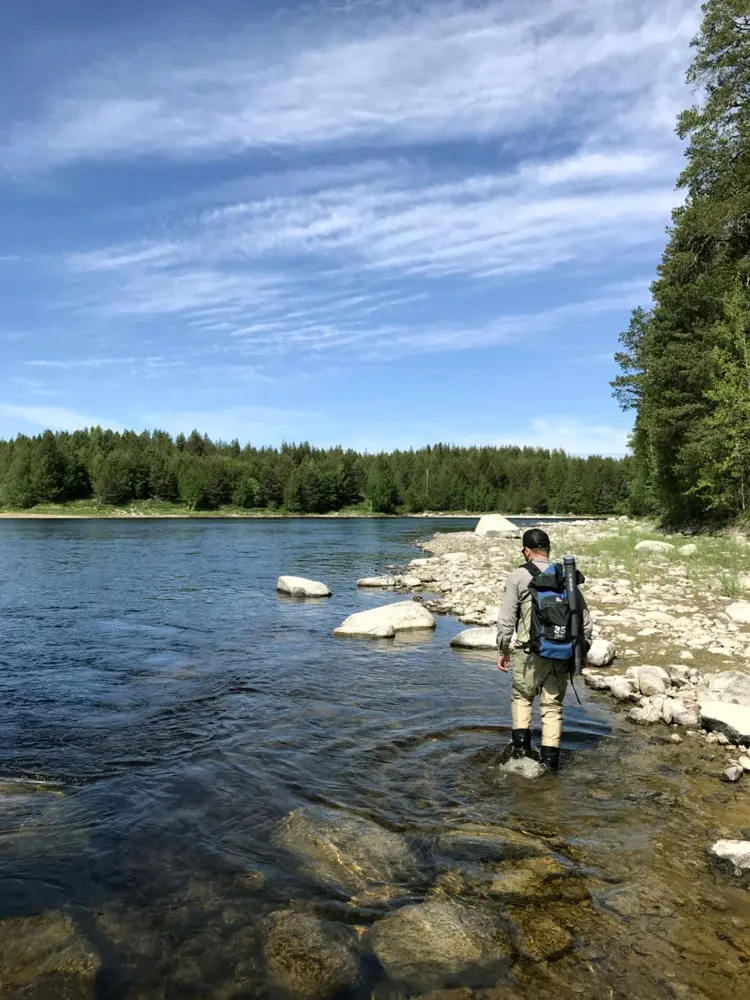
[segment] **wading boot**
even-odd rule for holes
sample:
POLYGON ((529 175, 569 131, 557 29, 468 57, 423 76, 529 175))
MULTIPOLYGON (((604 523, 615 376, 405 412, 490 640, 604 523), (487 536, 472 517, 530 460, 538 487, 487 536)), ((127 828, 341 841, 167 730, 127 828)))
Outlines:
POLYGON ((546 746, 542 745, 540 749, 540 764, 551 773, 556 774, 558 769, 560 752, 559 747, 546 746))
POLYGON ((531 756, 531 735, 529 729, 512 729, 512 748, 511 759, 520 759, 531 756))

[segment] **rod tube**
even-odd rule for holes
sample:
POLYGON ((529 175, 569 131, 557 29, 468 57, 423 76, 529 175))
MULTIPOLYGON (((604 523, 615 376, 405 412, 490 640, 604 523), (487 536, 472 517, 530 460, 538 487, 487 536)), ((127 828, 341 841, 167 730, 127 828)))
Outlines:
POLYGON ((582 616, 579 597, 578 584, 578 575, 575 558, 571 556, 564 556, 563 563, 566 589, 569 606, 571 610, 571 638, 573 643, 575 672, 580 672, 582 665, 582 616))

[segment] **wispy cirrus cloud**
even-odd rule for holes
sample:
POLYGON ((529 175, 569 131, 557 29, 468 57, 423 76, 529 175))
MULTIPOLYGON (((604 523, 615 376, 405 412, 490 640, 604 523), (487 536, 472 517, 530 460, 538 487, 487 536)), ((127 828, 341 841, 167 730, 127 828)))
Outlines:
POLYGON ((118 430, 118 423, 83 414, 75 410, 64 407, 56 406, 39 405, 35 406, 0 403, 0 416, 15 418, 34 427, 58 430, 70 430, 103 425, 118 430))
POLYGON ((519 0, 473 6, 452 3, 416 5, 386 4, 346 17, 322 4, 314 16, 288 27, 259 27, 177 48, 152 41, 124 57, 110 55, 61 82, 54 97, 39 109, 37 117, 14 128, 2 152, 6 170, 43 169, 77 161, 155 155, 171 158, 225 155, 255 148, 313 146, 335 143, 404 144, 518 136, 556 121, 574 122, 589 132, 609 128, 613 109, 642 130, 659 126, 674 89, 675 71, 696 25, 696 4, 686 1, 553 0, 531 6, 519 0))
MULTIPOLYGON (((697 0, 480 0, 379 0, 345 5, 294 0, 281 11, 238 15, 230 33, 206 12, 208 31, 184 30, 168 0, 160 31, 132 28, 127 45, 114 32, 93 56, 47 67, 11 120, 0 119, 0 205, 44 193, 40 245, 0 244, 21 266, 1 269, 12 297, 17 278, 38 267, 24 302, 5 321, 31 334, 12 346, 20 371, 67 387, 72 413, 91 390, 139 399, 158 376, 165 391, 162 409, 140 405, 139 414, 226 430, 232 420, 294 437, 294 421, 307 425, 310 408, 248 413, 241 406, 282 398, 281 382, 297 378, 311 395, 322 370, 347 365, 366 384, 365 362, 384 379, 388 361, 421 354, 448 376, 472 352, 502 346, 511 366, 543 349, 565 358, 610 355, 624 314, 643 299, 669 221, 682 152, 672 128, 676 113, 689 99, 682 82, 699 16, 697 0), (47 307, 33 334, 37 291, 47 307), (219 399, 223 416, 211 424, 209 402, 219 399)), ((581 427, 555 423, 518 432, 518 440, 549 434, 577 450, 581 427)), ((602 420, 597 440, 610 452, 616 443, 602 420)), ((567 365, 566 377, 585 376, 585 365, 567 365)))
POLYGON ((472 294, 470 289, 494 288, 572 267, 596 269, 603 257, 654 250, 675 199, 667 167, 648 151, 633 151, 623 157, 581 152, 543 163, 512 163, 494 172, 455 173, 418 164, 369 163, 369 180, 334 184, 318 167, 313 180, 294 170, 299 190, 291 190, 284 174, 278 174, 282 194, 269 198, 264 177, 259 180, 260 193, 254 197, 249 177, 243 201, 222 200, 218 191, 206 207, 176 219, 166 237, 71 254, 66 261, 73 279, 86 293, 79 306, 112 320, 176 317, 189 328, 250 354, 344 350, 366 357, 475 347, 506 342, 523 329, 529 335, 555 317, 562 318, 619 308, 634 291, 630 284, 615 296, 608 287, 580 302, 529 314, 506 307, 495 319, 439 322, 421 313, 420 304, 431 300, 441 279, 457 279, 450 294, 472 294))

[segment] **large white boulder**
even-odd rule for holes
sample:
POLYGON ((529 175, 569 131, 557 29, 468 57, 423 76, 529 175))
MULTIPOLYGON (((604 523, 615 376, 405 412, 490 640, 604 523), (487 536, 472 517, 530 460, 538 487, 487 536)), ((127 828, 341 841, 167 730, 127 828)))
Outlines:
POLYGON ((310 580, 294 576, 279 576, 277 583, 277 591, 290 595, 294 597, 331 597, 331 590, 323 583, 310 580))
POLYGON ((387 588, 396 586, 396 578, 391 575, 378 576, 362 578, 357 581, 357 586, 361 588, 387 588))
POLYGON ((435 618, 422 604, 414 601, 402 601, 350 615, 333 633, 336 636, 383 638, 393 637, 397 632, 435 628, 435 618))
POLYGON ((750 674, 734 670, 719 673, 708 677, 708 696, 709 700, 721 701, 726 703, 750 706, 750 674))
POLYGON ((519 528, 501 514, 489 514, 481 517, 475 529, 475 534, 482 536, 489 534, 496 534, 506 537, 516 537, 520 536, 520 532, 519 528))
POLYGON ((750 706, 736 705, 718 701, 703 701, 700 705, 700 717, 701 725, 707 730, 724 734, 733 743, 750 744, 750 706))
POLYGON ((608 640, 599 638, 593 640, 589 649, 587 656, 588 663, 592 666, 599 667, 607 666, 612 663, 616 656, 616 649, 614 643, 608 640))
POLYGON ((490 627, 470 628, 461 632, 451 640, 451 647, 459 649, 497 650, 497 629, 494 625, 490 627))
POLYGON ((738 624, 750 624, 750 602, 746 601, 739 601, 727 606, 726 613, 732 621, 738 624))
POLYGON ((663 554, 672 551, 675 547, 673 544, 662 541, 650 540, 644 540, 636 544, 635 549, 636 552, 649 552, 663 554))

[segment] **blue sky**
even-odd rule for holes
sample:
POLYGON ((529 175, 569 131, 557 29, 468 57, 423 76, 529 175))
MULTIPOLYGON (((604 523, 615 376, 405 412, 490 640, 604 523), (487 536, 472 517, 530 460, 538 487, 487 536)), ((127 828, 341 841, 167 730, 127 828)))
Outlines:
POLYGON ((183 3, 28 0, 0 12, 0 436, 90 425, 200 431, 262 445, 298 439, 377 450, 436 442, 536 444, 582 452, 622 453, 630 423, 609 395, 617 337, 633 307, 644 303, 663 246, 683 154, 673 129, 677 112, 695 99, 683 82, 700 11, 694 0, 569 0, 403 3, 368 0, 183 3))

